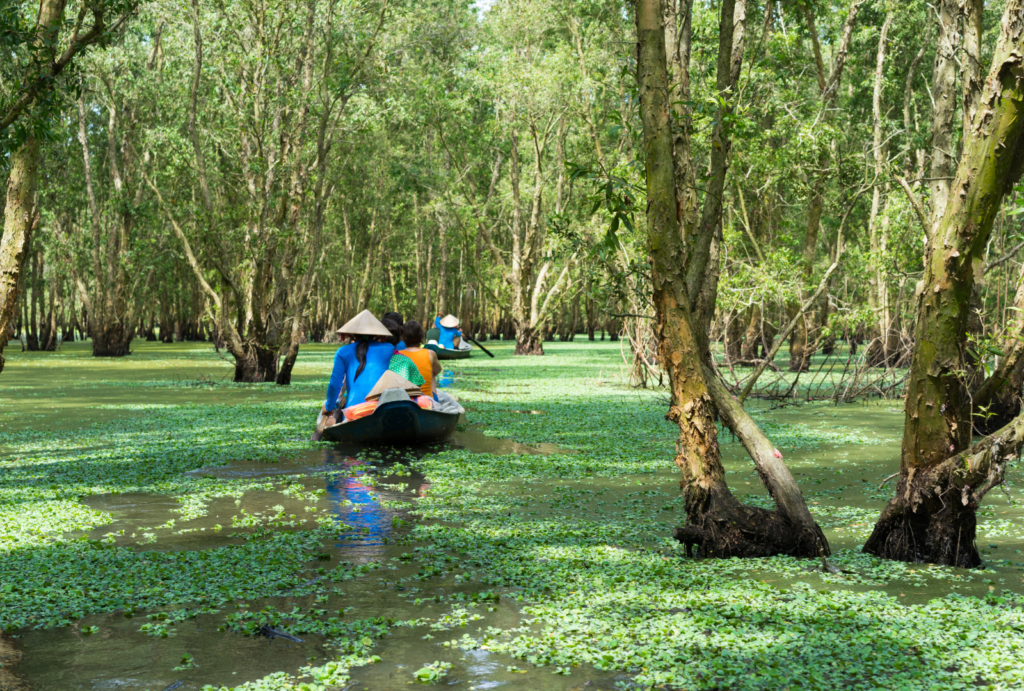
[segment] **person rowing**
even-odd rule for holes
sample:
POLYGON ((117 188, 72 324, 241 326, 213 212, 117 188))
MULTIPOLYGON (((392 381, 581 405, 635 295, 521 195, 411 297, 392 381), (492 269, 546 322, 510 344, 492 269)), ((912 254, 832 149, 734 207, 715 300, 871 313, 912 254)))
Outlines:
POLYGON ((369 392, 387 370, 396 347, 391 343, 392 333, 368 310, 364 310, 340 328, 337 333, 353 340, 336 351, 332 373, 328 385, 325 403, 320 414, 324 419, 331 417, 340 422, 341 416, 334 413, 337 409, 364 403, 369 392), (344 386, 348 395, 342 403, 338 399, 344 386))
POLYGON ((438 344, 441 348, 456 350, 468 350, 472 347, 462 341, 462 332, 459 328, 460 322, 458 318, 451 314, 448 314, 443 317, 439 316, 435 318, 435 325, 439 330, 438 344))

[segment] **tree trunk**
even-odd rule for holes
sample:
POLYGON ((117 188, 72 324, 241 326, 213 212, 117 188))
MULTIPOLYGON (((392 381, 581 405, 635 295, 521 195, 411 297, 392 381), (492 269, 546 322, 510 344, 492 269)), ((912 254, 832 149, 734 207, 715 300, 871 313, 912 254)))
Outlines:
POLYGON ((725 349, 726 357, 728 362, 736 362, 742 358, 742 338, 744 333, 743 312, 734 312, 730 316, 725 333, 725 349))
POLYGON ((752 366, 753 361, 757 360, 759 355, 759 347, 762 342, 762 329, 761 308, 759 304, 755 304, 750 307, 748 325, 744 333, 740 356, 741 364, 745 366, 752 366))
POLYGON ((691 550, 696 547, 701 554, 718 557, 781 554, 816 555, 823 547, 816 539, 809 541, 803 537, 806 532, 782 514, 740 504, 726 486, 717 440, 716 410, 704 376, 700 341, 694 331, 686 280, 687 248, 679 232, 680 213, 676 192, 665 41, 659 0, 636 0, 636 14, 638 45, 637 67, 646 164, 647 209, 646 226, 660 362, 669 375, 672 403, 667 417, 679 426, 676 463, 682 472, 687 524, 675 530, 675 537, 691 550))
POLYGON ((929 178, 931 209, 931 228, 928 234, 933 237, 942 218, 949 192, 954 163, 953 154, 953 121, 957 109, 956 86, 958 47, 959 41, 957 26, 959 15, 958 0, 938 0, 937 5, 938 30, 931 96, 934 102, 932 118, 929 178))
POLYGON ((1024 0, 1012 0, 1007 4, 1002 30, 990 71, 939 226, 930 240, 923 279, 918 286, 917 326, 906 401, 900 480, 894 497, 885 507, 864 550, 884 558, 969 567, 982 563, 974 544, 978 498, 974 494, 985 479, 958 487, 956 473, 944 472, 948 458, 968 448, 972 434, 972 409, 963 377, 968 315, 976 274, 983 273, 985 248, 1004 195, 1019 177, 1024 159, 1024 100, 1018 85, 1024 78, 1021 54, 1024 49, 1024 0))
POLYGON ((515 339, 516 343, 514 355, 544 355, 541 330, 527 325, 520 326, 517 321, 515 333, 515 339))
POLYGON ((120 321, 105 321, 98 323, 94 323, 92 330, 92 354, 96 357, 122 357, 130 354, 130 343, 134 335, 134 330, 131 326, 120 321))
POLYGON ((446 314, 451 312, 448 296, 448 268, 449 261, 448 252, 449 248, 447 244, 447 226, 443 214, 439 214, 438 221, 438 238, 440 253, 439 268, 437 282, 437 288, 435 292, 436 300, 436 308, 437 312, 446 314))
POLYGON ((56 318, 57 318, 56 293, 56 280, 49 287, 48 294, 49 292, 48 307, 44 327, 44 336, 40 345, 40 350, 51 352, 56 351, 58 342, 56 318))
POLYGON ((26 293, 26 299, 29 305, 29 316, 26 343, 26 349, 31 352, 39 351, 39 336, 40 332, 39 325, 39 295, 41 286, 40 273, 39 251, 32 252, 31 267, 31 272, 27 277, 27 282, 31 289, 31 293, 26 293))
MULTIPOLYGON (((789 371, 794 372, 802 372, 808 370, 809 358, 810 354, 807 347, 808 339, 807 312, 798 321, 789 338, 789 352, 790 356, 789 371)), ((796 304, 789 304, 790 315, 795 314, 800 307, 796 304)), ((805 300, 807 295, 805 292, 805 300)))
POLYGON ((4 365, 3 350, 12 323, 16 316, 22 267, 36 221, 35 200, 39 154, 39 141, 34 137, 29 137, 25 142, 12 156, 6 194, 3 237, 0 241, 0 373, 4 365))
POLYGON ((237 383, 261 383, 275 380, 277 373, 278 362, 277 353, 274 348, 245 343, 243 346, 244 356, 240 358, 236 356, 235 372, 233 381, 237 383))

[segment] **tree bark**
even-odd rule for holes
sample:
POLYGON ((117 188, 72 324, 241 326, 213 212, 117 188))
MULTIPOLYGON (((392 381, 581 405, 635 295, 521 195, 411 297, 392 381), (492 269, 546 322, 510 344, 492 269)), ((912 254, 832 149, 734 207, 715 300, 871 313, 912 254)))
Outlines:
POLYGON ((968 132, 977 110, 978 100, 982 90, 981 42, 983 29, 984 0, 959 0, 963 24, 961 44, 962 48, 960 60, 961 68, 961 88, 963 127, 963 132, 968 132))
POLYGON ((937 0, 937 25, 938 31, 931 92, 934 102, 932 117, 929 178, 931 209, 930 227, 927 233, 929 242, 936 232, 943 215, 949 192, 954 165, 953 148, 953 123, 957 106, 956 91, 957 61, 959 37, 957 27, 957 20, 959 16, 958 0, 937 0))
POLYGON ((646 225, 660 361, 668 373, 673 402, 667 417, 679 426, 676 463, 682 472, 687 524, 675 530, 675 537, 691 550, 696 547, 701 554, 712 556, 758 556, 778 553, 816 555, 821 546, 800 539, 801 529, 779 513, 742 505, 728 491, 720 458, 715 421, 715 408, 702 371, 702 353, 694 329, 686 280, 687 248, 679 231, 679 211, 676 190, 665 42, 660 0, 636 0, 636 15, 638 46, 637 66, 646 168, 647 204, 646 225))
POLYGON ((39 141, 31 135, 12 157, 6 193, 3 236, 0 240, 0 373, 5 361, 2 354, 12 324, 16 316, 22 269, 36 218, 35 202, 39 156, 39 141))
POLYGON ((963 373, 968 315, 976 274, 984 271, 984 253, 994 220, 1006 192, 1020 176, 1024 155, 1024 97, 1018 87, 1024 76, 1024 0, 1011 0, 1007 5, 998 46, 966 142, 957 173, 926 258, 925 274, 917 289, 918 304, 914 351, 908 380, 900 478, 895 497, 888 503, 864 548, 867 552, 892 559, 969 567, 980 565, 980 557, 974 545, 977 503, 970 494, 981 486, 970 482, 958 491, 953 478, 941 470, 949 457, 967 448, 971 441, 972 411, 963 373))

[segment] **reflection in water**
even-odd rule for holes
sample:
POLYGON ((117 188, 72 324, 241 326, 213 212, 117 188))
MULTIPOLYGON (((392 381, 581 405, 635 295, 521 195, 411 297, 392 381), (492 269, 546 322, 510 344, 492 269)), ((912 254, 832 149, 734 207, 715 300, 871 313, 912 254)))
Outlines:
POLYGON ((339 533, 340 542, 336 545, 351 552, 354 546, 357 554, 369 559, 381 554, 393 531, 396 511, 382 506, 382 501, 409 499, 410 495, 379 488, 392 478, 397 483, 402 483, 422 497, 430 485, 423 476, 413 471, 411 475, 393 476, 388 473, 392 468, 408 472, 408 462, 429 455, 446 446, 481 453, 504 454, 529 454, 574 453, 552 444, 542 444, 532 447, 506 439, 499 439, 486 436, 475 426, 461 428, 447 443, 401 447, 372 447, 375 452, 382 454, 381 460, 372 464, 356 456, 368 447, 353 444, 339 443, 323 451, 323 463, 326 468, 338 470, 325 477, 326 498, 329 510, 347 529, 339 533), (373 477, 373 482, 364 482, 369 477, 373 477))
POLYGON ((379 498, 373 489, 362 482, 365 472, 366 462, 352 458, 345 458, 332 464, 343 466, 348 472, 335 474, 326 478, 326 487, 329 510, 349 528, 338 535, 352 544, 369 545, 384 545, 384 539, 391 533, 392 518, 388 511, 381 505, 379 498))
POLYGON ((324 464, 329 468, 336 468, 338 472, 325 476, 326 499, 329 511, 335 516, 337 522, 347 527, 338 534, 340 541, 336 546, 345 548, 360 547, 356 551, 362 556, 369 558, 384 554, 383 546, 388 543, 394 529, 394 520, 398 513, 396 509, 385 507, 382 502, 411 498, 407 494, 377 487, 391 479, 404 484, 421 496, 426 486, 423 477, 416 472, 396 478, 388 472, 393 468, 409 473, 407 466, 393 459, 381 465, 372 465, 363 460, 342 453, 337 449, 324 451, 324 464))

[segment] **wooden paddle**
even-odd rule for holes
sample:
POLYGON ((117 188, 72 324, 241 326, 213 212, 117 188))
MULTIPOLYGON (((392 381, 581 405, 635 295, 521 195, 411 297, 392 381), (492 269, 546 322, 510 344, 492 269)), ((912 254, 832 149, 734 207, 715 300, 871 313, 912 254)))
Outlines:
POLYGON ((328 415, 323 415, 322 409, 318 415, 314 432, 311 437, 311 441, 320 441, 325 428, 336 424, 342 413, 342 409, 347 396, 347 384, 342 387, 338 400, 338 404, 334 411, 328 415))
POLYGON ((318 416, 314 432, 311 437, 311 441, 320 441, 322 437, 323 431, 327 425, 328 420, 330 416, 325 416, 321 410, 318 416))
POLYGON ((494 358, 495 356, 478 342, 470 336, 466 335, 463 331, 463 336, 473 343, 478 347, 484 352, 491 357, 494 358))

